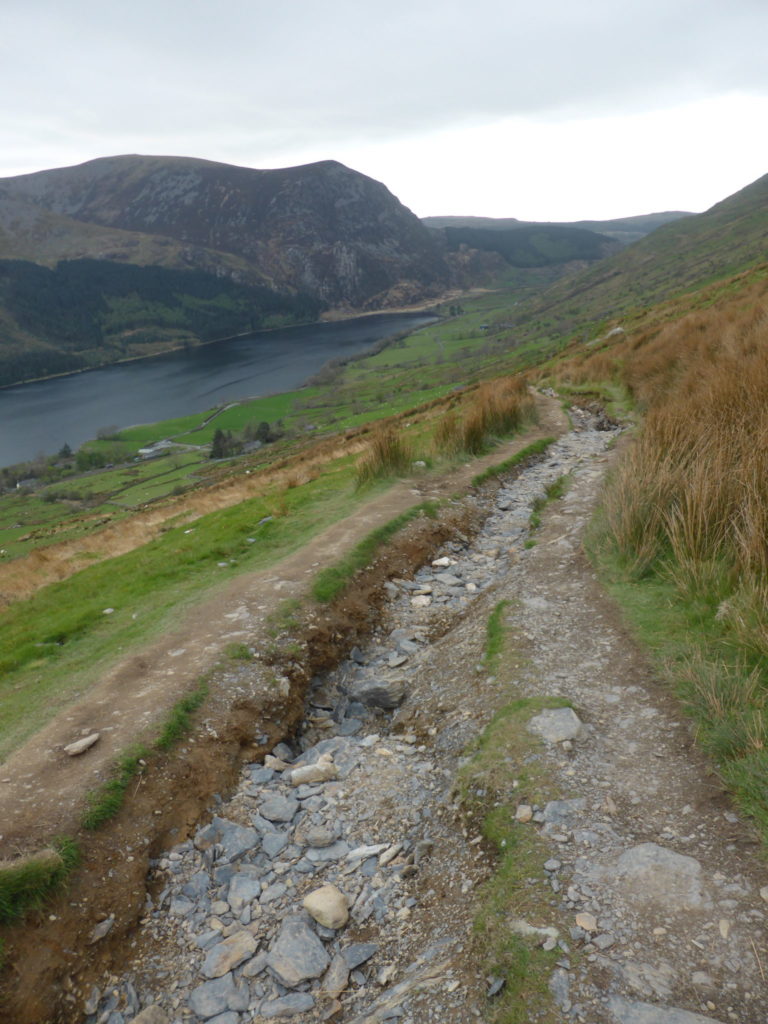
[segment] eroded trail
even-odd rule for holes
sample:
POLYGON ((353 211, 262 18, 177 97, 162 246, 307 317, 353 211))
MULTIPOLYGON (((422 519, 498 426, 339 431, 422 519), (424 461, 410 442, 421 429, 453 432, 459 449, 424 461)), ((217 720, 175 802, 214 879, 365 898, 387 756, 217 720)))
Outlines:
POLYGON ((521 883, 519 930, 534 929, 532 943, 550 951, 547 990, 525 1008, 519 1020, 633 1024, 757 1023, 768 1017, 766 910, 768 876, 749 827, 734 814, 709 768, 693 747, 689 727, 625 632, 581 552, 582 539, 607 462, 606 435, 584 423, 550 450, 549 458, 499 490, 483 530, 470 541, 458 535, 412 579, 392 580, 377 632, 334 671, 314 680, 301 734, 291 747, 281 744, 265 762, 245 765, 238 790, 192 837, 155 861, 153 890, 139 932, 122 950, 123 972, 99 980, 79 1012, 86 1024, 205 1022, 240 1024, 274 1019, 459 1023, 493 1018, 496 982, 472 958, 472 923, 493 863, 477 830, 460 812, 455 785, 468 748, 497 710, 519 697, 565 698, 575 709, 532 723, 544 737, 529 762, 548 776, 551 797, 540 803, 523 787, 515 791, 516 828, 539 835, 538 860, 521 883), (516 658, 495 678, 482 664, 488 617, 501 600, 516 658), (547 511, 534 548, 525 546, 532 501, 565 472, 574 475, 571 491, 547 511), (319 906, 302 902, 320 889, 319 906))

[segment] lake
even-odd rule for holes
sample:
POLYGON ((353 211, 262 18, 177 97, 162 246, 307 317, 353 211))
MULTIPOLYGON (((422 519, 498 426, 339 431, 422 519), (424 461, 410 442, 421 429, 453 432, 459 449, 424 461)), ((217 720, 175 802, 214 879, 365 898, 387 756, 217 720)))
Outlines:
POLYGON ((220 403, 297 389, 329 360, 346 358, 363 352, 380 340, 434 321, 435 317, 423 314, 383 314, 332 323, 323 323, 255 333, 191 349, 104 368, 0 389, 0 467, 32 459, 41 453, 54 454, 67 442, 73 450, 107 426, 125 427, 141 423, 149 423, 207 410, 220 403))

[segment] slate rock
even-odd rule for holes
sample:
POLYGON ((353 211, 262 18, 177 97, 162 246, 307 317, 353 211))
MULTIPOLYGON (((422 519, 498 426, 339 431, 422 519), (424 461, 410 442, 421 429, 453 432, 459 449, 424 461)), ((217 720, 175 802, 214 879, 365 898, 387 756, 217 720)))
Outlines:
POLYGON ((568 800, 560 800, 550 801, 545 807, 543 813, 543 819, 545 823, 563 824, 574 818, 578 818, 583 811, 586 805, 586 800, 583 798, 576 798, 568 800))
POLYGON ((355 680, 350 686, 349 694, 351 698, 368 706, 389 710, 399 707, 405 698, 406 692, 405 680, 401 677, 387 678, 367 678, 360 680, 355 680))
POLYGON ((701 865, 692 857, 676 853, 654 843, 643 843, 626 851, 619 857, 615 867, 615 874, 621 881, 623 889, 632 893, 635 898, 650 902, 662 902, 667 910, 700 906, 705 902, 702 890, 701 865))
POLYGON ((230 972, 255 954, 258 944, 255 938, 248 931, 240 931, 233 934, 209 949, 201 969, 203 976, 209 979, 218 978, 230 972))
POLYGON ((322 943, 302 917, 294 915, 284 918, 278 937, 268 955, 268 967, 279 982, 289 988, 295 988, 304 981, 319 977, 328 966, 330 959, 322 943))
POLYGON ((340 951, 343 958, 349 970, 352 971, 370 959, 378 950, 379 946, 375 943, 354 943, 347 946, 340 951))
POLYGON ((248 999, 242 1006, 243 994, 236 985, 232 974, 228 973, 221 977, 206 982, 196 988, 190 993, 188 1001, 190 1009, 200 1017, 207 1020, 228 1010, 246 1008, 248 1004, 248 999))
POLYGON ((338 997, 348 986, 350 970, 342 954, 337 953, 334 957, 330 965, 323 978, 322 987, 323 991, 332 998, 338 997))
POLYGON ((262 889, 259 869, 251 866, 247 866, 231 878, 227 895, 227 901, 234 913, 239 913, 245 906, 260 896, 262 889))
POLYGON ((563 708, 546 709, 529 720, 527 727, 528 731, 537 735, 549 743, 556 743, 568 740, 578 740, 586 737, 586 729, 572 708, 565 707, 563 708))
POLYGON ((290 822, 299 809, 299 803, 296 799, 279 795, 275 795, 270 797, 261 804, 259 812, 262 817, 272 822, 290 822))
POLYGON ((259 1016, 266 1019, 287 1018, 312 1009, 315 1004, 314 998, 311 994, 303 992, 289 994, 281 998, 263 1002, 259 1009, 259 1016))
POLYGON ((618 995, 609 996, 608 1006, 616 1024, 674 1024, 721 1024, 721 1022, 707 1016, 672 1007, 667 1007, 628 1000, 618 995))
POLYGON ((289 838, 287 834, 283 832, 269 832, 264 835, 262 841, 262 849, 265 854, 272 859, 278 855, 288 844, 289 838))

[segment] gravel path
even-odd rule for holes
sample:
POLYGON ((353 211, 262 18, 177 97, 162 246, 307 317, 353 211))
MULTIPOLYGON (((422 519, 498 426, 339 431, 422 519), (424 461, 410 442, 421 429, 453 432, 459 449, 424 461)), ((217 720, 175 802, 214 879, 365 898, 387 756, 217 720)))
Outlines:
POLYGON ((313 682, 302 735, 292 748, 282 743, 264 763, 245 766, 238 790, 195 835, 157 860, 143 923, 125 954, 124 974, 107 978, 90 993, 81 1018, 87 1024, 244 1024, 275 1019, 457 1024, 490 1018, 489 984, 468 956, 478 886, 493 868, 479 836, 466 828, 454 798, 456 775, 470 744, 500 706, 517 696, 563 696, 575 707, 564 722, 545 715, 540 760, 555 780, 561 799, 518 809, 519 828, 537 830, 544 841, 541 868, 528 882, 537 893, 539 940, 553 951, 550 989, 557 1010, 531 1006, 529 1019, 610 1024, 702 1024, 713 1021, 755 1024, 768 1018, 766 923, 768 876, 747 828, 729 808, 703 760, 692 748, 689 728, 623 630, 581 552, 581 541, 607 461, 612 432, 597 430, 586 414, 541 462, 498 491, 484 528, 471 542, 459 536, 410 580, 391 580, 379 627, 365 648, 352 650, 336 671, 313 682), (488 614, 505 599, 507 627, 519 651, 515 672, 495 680, 480 666, 488 614), (525 547, 532 502, 563 473, 573 474, 573 487, 546 513, 534 547, 525 547))

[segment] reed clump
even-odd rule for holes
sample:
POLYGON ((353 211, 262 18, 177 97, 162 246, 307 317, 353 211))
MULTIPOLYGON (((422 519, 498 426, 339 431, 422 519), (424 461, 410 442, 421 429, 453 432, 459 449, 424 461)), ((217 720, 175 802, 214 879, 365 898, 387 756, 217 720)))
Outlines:
POLYGON ((358 464, 357 473, 357 485, 360 486, 379 478, 402 474, 408 471, 414 459, 412 444, 392 426, 385 426, 374 431, 366 452, 358 464))
POLYGON ((520 376, 503 378, 482 383, 473 392, 460 418, 454 410, 449 410, 442 418, 435 430, 433 441, 433 448, 436 454, 452 457, 462 454, 477 455, 485 451, 493 440, 513 433, 535 418, 535 404, 524 379, 520 376))

